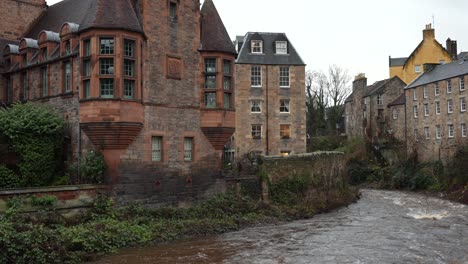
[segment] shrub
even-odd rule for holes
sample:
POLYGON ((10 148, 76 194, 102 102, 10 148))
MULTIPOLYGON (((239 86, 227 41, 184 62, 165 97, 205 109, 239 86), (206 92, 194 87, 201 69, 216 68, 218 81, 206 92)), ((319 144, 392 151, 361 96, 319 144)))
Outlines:
POLYGON ((0 188, 14 188, 22 186, 22 181, 13 171, 2 165, 0 165, 0 188))
POLYGON ((99 184, 104 182, 104 173, 106 169, 106 164, 103 155, 99 152, 90 151, 85 157, 81 163, 80 167, 80 171, 81 179, 88 183, 97 183, 99 184))
POLYGON ((62 119, 46 107, 42 105, 30 103, 24 104, 15 104, 10 108, 5 108, 0 110, 0 130, 8 139, 11 143, 16 153, 20 156, 21 160, 18 167, 24 181, 23 184, 27 186, 43 186, 52 182, 54 177, 62 164, 61 159, 61 150, 63 139, 63 133, 64 123, 62 119))

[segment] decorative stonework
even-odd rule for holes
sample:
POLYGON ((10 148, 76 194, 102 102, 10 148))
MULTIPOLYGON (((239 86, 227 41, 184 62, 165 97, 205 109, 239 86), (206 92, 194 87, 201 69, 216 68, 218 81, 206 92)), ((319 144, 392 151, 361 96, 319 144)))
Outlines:
POLYGON ((168 56, 167 59, 167 66, 166 64, 167 70, 167 78, 175 79, 179 80, 182 79, 182 60, 179 58, 171 56, 168 56))

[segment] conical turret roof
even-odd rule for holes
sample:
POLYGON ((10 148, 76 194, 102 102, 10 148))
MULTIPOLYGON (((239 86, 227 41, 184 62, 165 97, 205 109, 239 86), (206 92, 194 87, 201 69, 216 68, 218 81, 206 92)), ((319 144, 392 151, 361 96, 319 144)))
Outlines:
POLYGON ((212 0, 205 0, 201 10, 201 46, 200 51, 216 51, 229 53, 236 54, 236 51, 227 31, 212 0))

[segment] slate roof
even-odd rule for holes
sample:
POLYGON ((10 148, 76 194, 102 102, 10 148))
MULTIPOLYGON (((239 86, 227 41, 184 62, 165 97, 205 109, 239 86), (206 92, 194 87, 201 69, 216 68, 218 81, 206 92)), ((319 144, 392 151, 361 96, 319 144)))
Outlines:
POLYGON ((274 65, 305 65, 305 64, 296 50, 292 44, 287 37, 285 33, 276 33, 254 32, 248 32, 244 38, 243 45, 239 53, 236 63, 241 64, 251 64, 274 65), (275 42, 279 40, 288 42, 288 54, 284 55, 275 54, 275 42), (251 54, 251 40, 263 40, 263 54, 251 54))
POLYGON ((0 39, 0 66, 2 66, 4 64, 3 51, 6 45, 11 44, 15 45, 19 45, 19 42, 17 41, 9 40, 1 38, 0 39))
POLYGON ((233 54, 237 54, 237 53, 233 44, 218 12, 212 0, 205 0, 201 10, 201 44, 200 51, 217 51, 229 53, 233 54))
POLYGON ((406 98, 405 93, 402 93, 399 97, 392 102, 387 105, 387 107, 395 106, 400 105, 404 105, 406 102, 406 98))
POLYGON ((37 39, 38 35, 43 30, 59 32, 63 23, 68 22, 74 23, 80 25, 79 30, 81 31, 92 28, 105 28, 124 29, 139 32, 143 32, 142 28, 130 0, 65 0, 47 8, 23 37, 27 37, 37 39))
POLYGON ((395 58, 391 58, 390 56, 389 61, 389 65, 390 67, 399 66, 403 66, 406 62, 408 58, 409 57, 395 58))
POLYGON ((404 89, 409 89, 434 82, 451 78, 468 74, 468 58, 464 57, 466 58, 461 58, 450 63, 438 65, 431 70, 425 72, 418 77, 404 89))
MULTIPOLYGON (((403 82, 398 76, 395 76, 391 78, 378 81, 377 81, 371 85, 366 87, 366 91, 368 91, 364 94, 363 98, 366 97, 379 93, 383 93, 387 84, 391 82, 391 81, 395 79, 399 79, 402 83, 403 82)), ((345 101, 345 103, 347 102, 351 102, 354 98, 354 96, 352 92, 345 101)))

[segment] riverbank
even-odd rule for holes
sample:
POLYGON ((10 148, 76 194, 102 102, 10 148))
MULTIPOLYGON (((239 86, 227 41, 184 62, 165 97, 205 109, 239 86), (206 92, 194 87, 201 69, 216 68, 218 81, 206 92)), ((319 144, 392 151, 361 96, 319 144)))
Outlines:
POLYGON ((0 217, 0 263, 78 263, 91 260, 114 251, 120 248, 141 246, 176 240, 189 237, 195 237, 238 230, 247 227, 268 224, 276 224, 299 219, 310 218, 319 213, 325 212, 355 202, 359 197, 358 189, 348 188, 338 190, 317 191, 287 204, 264 203, 255 199, 230 192, 216 197, 187 209, 167 208, 151 210, 136 206, 117 209, 113 208, 112 201, 104 196, 97 199, 92 209, 73 219, 64 219, 51 209, 44 208, 41 212, 33 216, 20 213, 20 202, 12 203, 10 209, 0 217))

